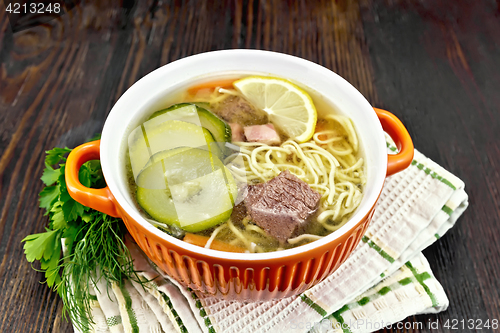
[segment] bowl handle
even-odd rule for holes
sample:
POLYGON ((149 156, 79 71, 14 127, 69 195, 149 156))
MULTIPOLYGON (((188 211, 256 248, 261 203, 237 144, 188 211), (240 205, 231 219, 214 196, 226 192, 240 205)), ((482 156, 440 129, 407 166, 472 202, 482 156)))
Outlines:
POLYGON ((73 149, 67 158, 65 170, 65 178, 68 192, 72 198, 83 205, 99 211, 108 215, 115 217, 120 217, 116 208, 115 200, 107 186, 105 188, 99 189, 89 188, 82 185, 79 179, 79 171, 81 166, 87 161, 100 159, 100 140, 88 142, 73 149))
POLYGON ((385 110, 374 108, 381 123, 382 127, 394 141, 399 151, 397 154, 392 155, 388 155, 387 177, 405 169, 411 164, 414 154, 414 146, 411 138, 407 130, 398 118, 391 113, 385 110))

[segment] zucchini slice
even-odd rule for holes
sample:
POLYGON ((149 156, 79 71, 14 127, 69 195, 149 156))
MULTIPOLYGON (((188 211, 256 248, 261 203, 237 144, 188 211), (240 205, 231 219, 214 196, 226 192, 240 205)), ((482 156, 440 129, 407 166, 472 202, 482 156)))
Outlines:
POLYGON ((149 119, 152 119, 159 116, 171 111, 178 110, 185 107, 195 106, 198 114, 201 126, 202 126, 210 131, 217 142, 223 143, 226 142, 231 142, 232 135, 230 126, 224 121, 219 118, 214 114, 205 108, 199 106, 207 103, 181 103, 170 106, 169 108, 157 111, 151 115, 149 119))
POLYGON ((207 150, 217 156, 221 157, 222 153, 213 136, 208 130, 198 125, 183 121, 177 120, 169 120, 161 122, 159 121, 149 120, 136 129, 130 134, 128 139, 129 147, 129 154, 133 173, 136 179, 151 157, 156 153, 184 146, 189 147, 198 148, 207 147, 207 150))
POLYGON ((186 231, 197 232, 214 226, 227 220, 231 215, 237 193, 237 186, 233 177, 217 156, 211 154, 205 150, 195 148, 181 147, 156 154, 140 174, 137 181, 138 185, 136 195, 138 204, 155 220, 171 225, 175 225, 186 231))

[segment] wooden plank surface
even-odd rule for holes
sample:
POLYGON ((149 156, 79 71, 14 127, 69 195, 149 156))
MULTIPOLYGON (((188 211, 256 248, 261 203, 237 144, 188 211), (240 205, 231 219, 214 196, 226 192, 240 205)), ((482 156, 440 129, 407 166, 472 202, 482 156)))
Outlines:
POLYGON ((57 296, 40 283, 43 275, 34 271, 24 258, 20 241, 28 234, 42 231, 47 220, 38 207, 37 196, 42 187, 43 152, 57 145, 73 147, 100 131, 108 112, 122 93, 141 77, 158 67, 180 58, 205 51, 233 48, 254 48, 284 52, 316 62, 338 73, 358 88, 372 104, 392 111, 405 123, 419 150, 465 181, 471 205, 457 224, 447 235, 425 251, 435 274, 450 298, 450 308, 444 313, 407 318, 405 323, 422 322, 424 328, 405 330, 411 332, 448 332, 441 326, 449 319, 500 319, 500 196, 498 191, 500 184, 500 94, 500 7, 498 1, 393 0, 331 1, 276 1, 254 0, 200 1, 82 1, 62 18, 13 34, 2 1, 0 5, 0 332, 72 332, 71 326, 61 317, 61 304, 57 296), (441 330, 430 329, 426 323, 440 319, 441 330))

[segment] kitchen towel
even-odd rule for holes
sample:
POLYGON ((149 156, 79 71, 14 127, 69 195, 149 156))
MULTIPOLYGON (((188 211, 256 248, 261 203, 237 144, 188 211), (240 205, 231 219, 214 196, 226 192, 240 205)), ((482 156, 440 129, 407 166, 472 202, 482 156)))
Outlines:
MULTIPOLYGON (((135 299, 120 297, 120 287, 111 288, 117 297, 116 302, 106 302, 106 307, 113 306, 121 313, 112 320, 97 317, 106 314, 102 303, 96 305, 94 322, 99 323, 105 322, 118 323, 125 332, 157 332, 158 324, 164 332, 203 332, 207 333, 224 332, 372 332, 395 323, 411 315, 440 312, 447 308, 448 300, 442 287, 436 279, 421 251, 443 236, 455 223, 468 205, 468 198, 462 181, 420 153, 416 149, 414 159, 409 169, 387 178, 371 223, 360 243, 343 265, 322 282, 299 296, 261 303, 246 303, 220 300, 185 288, 167 276, 160 276, 135 245, 129 245, 137 268, 143 271, 140 275, 149 281, 144 288, 134 283, 129 283, 135 290, 135 299), (157 325, 147 325, 136 317, 143 316, 155 316, 157 325)), ((98 300, 107 294, 106 288, 97 288, 96 292, 98 300)), ((388 151, 395 152, 395 148, 388 142, 388 151)), ((111 324, 109 332, 116 331, 111 324)))

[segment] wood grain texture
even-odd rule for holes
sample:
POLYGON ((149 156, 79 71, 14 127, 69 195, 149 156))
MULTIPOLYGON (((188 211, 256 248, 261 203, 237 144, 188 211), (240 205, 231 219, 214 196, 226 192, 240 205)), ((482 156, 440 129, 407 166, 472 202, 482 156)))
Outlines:
MULTIPOLYGON (((100 131, 110 109, 123 92, 141 77, 160 66, 186 56, 206 51, 233 48, 254 48, 284 52, 316 62, 338 73, 358 88, 372 104, 392 111, 405 123, 418 149, 465 181, 471 205, 455 227, 445 236, 424 252, 450 299, 450 308, 444 313, 406 318, 405 323, 425 323, 438 319, 442 324, 449 319, 500 319, 500 193, 500 111, 500 6, 498 1, 392 0, 282 1, 248 0, 204 1, 106 0, 102 1, 83 1, 67 14, 56 20, 13 34, 8 23, 4 5, 0 2, 0 297, 0 332, 71 332, 72 328, 61 316, 62 305, 57 296, 41 283, 43 275, 32 270, 24 257, 20 241, 28 234, 42 231, 47 221, 38 207, 38 193, 42 187, 43 152, 55 146, 74 147, 100 131)), ((435 332, 424 324, 422 329, 404 330, 410 332, 435 332)))

